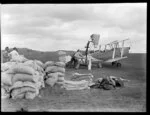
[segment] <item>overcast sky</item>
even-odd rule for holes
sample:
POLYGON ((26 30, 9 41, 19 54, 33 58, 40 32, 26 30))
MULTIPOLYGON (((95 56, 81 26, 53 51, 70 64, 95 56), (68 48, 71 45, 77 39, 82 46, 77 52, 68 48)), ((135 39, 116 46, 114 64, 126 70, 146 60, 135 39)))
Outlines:
POLYGON ((12 47, 29 48, 35 50, 46 51, 67 50, 71 50, 84 49, 87 42, 90 38, 90 35, 94 33, 100 34, 100 39, 99 43, 102 44, 108 43, 115 40, 122 40, 127 38, 131 38, 130 39, 132 43, 131 52, 146 52, 146 40, 147 22, 146 24, 147 16, 147 3, 126 3, 116 4, 111 4, 5 4, 1 6, 1 48, 3 49, 7 46, 12 47))

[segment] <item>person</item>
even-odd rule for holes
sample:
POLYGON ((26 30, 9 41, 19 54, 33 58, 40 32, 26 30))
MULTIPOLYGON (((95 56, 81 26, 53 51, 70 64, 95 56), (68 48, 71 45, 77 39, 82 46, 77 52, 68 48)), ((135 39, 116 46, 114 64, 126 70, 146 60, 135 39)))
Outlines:
POLYGON ((15 46, 13 49, 9 54, 10 58, 13 59, 18 56, 19 56, 18 50, 15 46))
POLYGON ((75 68, 75 64, 76 60, 74 56, 76 52, 71 56, 71 58, 70 62, 67 63, 67 66, 71 65, 69 64, 74 65, 75 68))
POLYGON ((4 63, 9 61, 10 60, 9 51, 10 53, 9 47, 6 47, 3 53, 2 64, 4 61, 4 63))
POLYGON ((78 69, 81 63, 81 60, 85 58, 84 57, 79 49, 78 49, 76 53, 74 55, 75 63, 76 61, 75 68, 78 69))

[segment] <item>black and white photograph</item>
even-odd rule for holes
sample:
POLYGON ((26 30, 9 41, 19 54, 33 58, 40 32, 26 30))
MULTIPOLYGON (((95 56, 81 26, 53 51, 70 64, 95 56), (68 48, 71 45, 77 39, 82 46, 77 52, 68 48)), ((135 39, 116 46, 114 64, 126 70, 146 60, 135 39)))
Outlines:
POLYGON ((135 3, 94 3, 58 4, 54 3, 40 4, 0 4, 1 24, 1 112, 146 112, 147 110, 146 102, 147 84, 146 72, 147 56, 147 2, 135 3))

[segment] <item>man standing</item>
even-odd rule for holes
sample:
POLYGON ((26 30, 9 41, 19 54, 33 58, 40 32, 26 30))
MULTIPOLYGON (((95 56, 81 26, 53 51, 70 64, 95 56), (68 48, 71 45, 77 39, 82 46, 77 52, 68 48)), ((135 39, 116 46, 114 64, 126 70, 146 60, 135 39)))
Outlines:
POLYGON ((9 56, 12 58, 10 59, 14 59, 18 56, 19 56, 18 50, 15 46, 13 49, 9 54, 9 56))
POLYGON ((74 56, 75 60, 76 60, 76 64, 75 68, 78 69, 81 63, 81 60, 85 58, 84 57, 81 52, 82 51, 78 50, 77 51, 74 56))
POLYGON ((10 61, 9 51, 10 53, 9 48, 10 47, 6 47, 3 53, 2 62, 2 63, 5 62, 3 63, 10 61))

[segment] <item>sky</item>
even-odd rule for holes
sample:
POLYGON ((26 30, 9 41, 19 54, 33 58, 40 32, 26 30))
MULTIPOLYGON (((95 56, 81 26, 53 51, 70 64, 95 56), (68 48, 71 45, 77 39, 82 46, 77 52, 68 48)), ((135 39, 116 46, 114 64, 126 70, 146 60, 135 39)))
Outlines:
POLYGON ((131 46, 130 52, 135 53, 146 53, 147 35, 146 37, 147 27, 147 3, 112 3, 106 4, 2 4, 1 7, 1 49, 3 49, 7 46, 11 48, 14 47, 25 48, 29 48, 34 50, 45 51, 70 50, 74 50, 81 49, 85 50, 85 46, 90 38, 91 34, 100 34, 99 44, 105 44, 115 40, 121 40, 129 38, 131 44, 126 44, 131 46))

